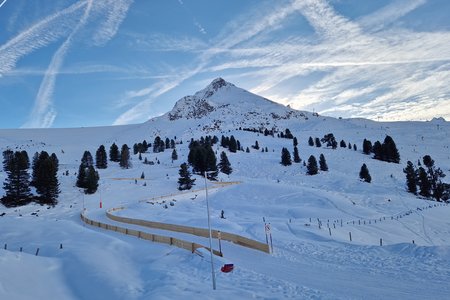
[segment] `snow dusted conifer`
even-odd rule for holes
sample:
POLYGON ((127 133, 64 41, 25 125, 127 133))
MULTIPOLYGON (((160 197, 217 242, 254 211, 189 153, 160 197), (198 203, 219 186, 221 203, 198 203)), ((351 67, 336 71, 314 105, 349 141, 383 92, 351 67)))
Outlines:
POLYGON ((219 168, 220 172, 221 172, 228 175, 232 173, 232 170, 231 165, 229 161, 225 152, 223 151, 222 150, 220 157, 219 168))
POLYGON ((301 162, 301 158, 300 158, 297 146, 294 146, 293 159, 295 163, 299 163, 301 162))
POLYGON ((185 163, 184 163, 180 165, 179 176, 180 174, 180 176, 178 180, 178 188, 180 191, 183 190, 190 190, 194 184, 195 180, 196 179, 191 179, 191 173, 189 172, 188 165, 185 163))
POLYGON ((281 158, 281 163, 283 166, 287 166, 292 164, 291 156, 289 151, 288 149, 283 147, 282 149, 281 158))
POLYGON ((118 147, 114 142, 110 147, 109 156, 110 160, 114 162, 119 162, 120 160, 120 155, 118 147))
POLYGON ((328 171, 328 168, 326 160, 323 154, 320 154, 319 158, 319 162, 320 170, 323 171, 328 171))
POLYGON ((416 174, 417 172, 412 162, 408 160, 406 168, 403 169, 403 171, 406 175, 406 182, 408 190, 408 192, 415 194, 417 194, 417 187, 416 174))
POLYGON ((312 155, 311 155, 308 160, 307 167, 307 174, 310 175, 314 175, 318 174, 318 167, 316 158, 312 155))
POLYGON ((366 165, 367 164, 363 164, 360 170, 359 176, 362 181, 370 183, 371 181, 371 177, 368 169, 366 165))

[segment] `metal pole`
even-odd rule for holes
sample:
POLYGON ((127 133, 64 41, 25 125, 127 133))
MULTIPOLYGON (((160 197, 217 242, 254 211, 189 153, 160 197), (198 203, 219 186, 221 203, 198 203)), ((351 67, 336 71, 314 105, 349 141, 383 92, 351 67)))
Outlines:
POLYGON ((219 249, 220 254, 222 255, 221 240, 221 233, 219 230, 217 234, 218 234, 219 249))
POLYGON ((206 171, 204 172, 205 186, 206 197, 207 211, 207 215, 209 234, 209 243, 211 258, 211 270, 212 274, 213 290, 217 289, 216 288, 215 274, 214 269, 213 258, 212 239, 212 234, 210 222, 210 217, 209 204, 208 197, 207 182, 206 177, 207 173, 206 171))

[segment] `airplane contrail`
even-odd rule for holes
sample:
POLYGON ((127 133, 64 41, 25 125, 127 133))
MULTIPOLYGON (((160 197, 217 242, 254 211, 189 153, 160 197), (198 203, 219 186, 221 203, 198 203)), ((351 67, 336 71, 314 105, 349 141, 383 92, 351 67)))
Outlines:
POLYGON ((7 0, 3 0, 0 4, 0 9, 7 1, 7 0))

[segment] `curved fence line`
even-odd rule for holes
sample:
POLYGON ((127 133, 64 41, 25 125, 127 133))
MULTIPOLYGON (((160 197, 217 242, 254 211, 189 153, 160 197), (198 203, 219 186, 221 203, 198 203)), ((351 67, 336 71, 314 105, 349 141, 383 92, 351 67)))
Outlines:
MULTIPOLYGON (((204 248, 210 252, 210 248, 200 244, 179 239, 173 237, 153 234, 137 230, 130 229, 123 227, 107 224, 92 220, 88 218, 82 213, 80 214, 82 221, 89 225, 104 229, 113 231, 137 237, 144 240, 171 245, 176 247, 190 251, 193 253, 199 248, 204 248)), ((222 253, 218 251, 213 249, 213 254, 218 256, 222 256, 222 253)))
MULTIPOLYGON (((110 219, 118 222, 142 226, 157 229, 176 232, 185 233, 202 237, 209 237, 209 230, 202 228, 180 225, 164 223, 124 217, 117 216, 112 214, 112 212, 121 210, 126 209, 123 207, 109 209, 106 213, 106 216, 110 219)), ((268 244, 262 243, 239 235, 226 232, 220 231, 220 239, 228 241, 234 243, 238 245, 257 250, 267 253, 270 253, 270 249, 268 244)), ((213 238, 219 238, 219 230, 212 230, 211 233, 213 238)))

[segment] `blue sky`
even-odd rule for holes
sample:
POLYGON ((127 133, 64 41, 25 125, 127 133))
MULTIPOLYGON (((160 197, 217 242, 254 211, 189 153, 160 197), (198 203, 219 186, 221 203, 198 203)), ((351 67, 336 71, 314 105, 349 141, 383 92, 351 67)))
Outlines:
POLYGON ((217 76, 250 91, 291 107, 337 117, 360 117, 383 120, 428 120, 435 116, 450 118, 450 0, 399 0, 387 1, 333 0, 280 0, 276 1, 246 0, 154 0, 78 0, 0 0, 0 128, 55 127, 71 127, 139 123, 169 111, 178 99, 203 88, 217 76))

